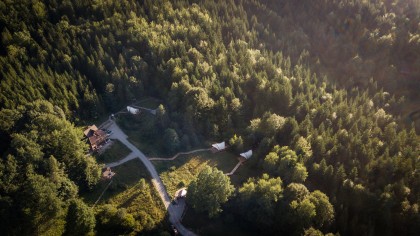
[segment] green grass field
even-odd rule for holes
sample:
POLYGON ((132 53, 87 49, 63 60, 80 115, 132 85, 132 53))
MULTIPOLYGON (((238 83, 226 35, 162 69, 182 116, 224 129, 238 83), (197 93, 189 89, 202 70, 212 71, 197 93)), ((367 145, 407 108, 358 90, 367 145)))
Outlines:
MULTIPOLYGON (((148 172, 141 161, 138 159, 134 159, 112 169, 116 174, 113 178, 111 184, 97 204, 97 205, 106 204, 111 204, 118 208, 125 208, 128 213, 132 214, 135 220, 140 223, 135 230, 137 232, 141 232, 157 230, 163 227, 166 227, 166 211, 162 202, 158 194, 153 186, 148 172)), ((88 203, 93 204, 98 198, 104 190, 110 181, 108 180, 102 180, 93 191, 83 195, 82 196, 88 203)))
POLYGON ((100 155, 99 154, 96 158, 98 163, 109 163, 117 161, 127 156, 131 151, 123 144, 118 140, 113 140, 113 143, 110 148, 108 148, 105 152, 100 155))
MULTIPOLYGON (((150 181, 150 177, 146 169, 139 159, 135 159, 113 168, 111 170, 117 174, 112 178, 112 183, 102 197, 98 204, 105 203, 112 198, 137 184, 141 179, 145 179, 148 183, 150 181)), ((92 191, 81 194, 87 203, 93 204, 99 197, 104 190, 107 185, 109 184, 110 180, 101 180, 94 188, 92 191)))
MULTIPOLYGON (((208 152, 196 153, 188 155, 181 155, 176 159, 172 161, 152 161, 164 184, 170 196, 174 196, 175 193, 178 189, 189 185, 192 180, 196 178, 200 171, 207 165, 217 168, 225 173, 227 173, 231 171, 237 163, 238 161, 236 156, 228 152, 211 153, 207 151, 208 152)), ((239 169, 243 167, 242 165, 239 169)))
POLYGON ((163 133, 159 132, 155 127, 155 121, 156 117, 149 113, 143 113, 138 116, 123 115, 119 118, 118 123, 120 127, 129 137, 129 141, 141 150, 145 155, 150 156, 162 156, 164 153, 162 147, 163 147, 162 142, 163 133))

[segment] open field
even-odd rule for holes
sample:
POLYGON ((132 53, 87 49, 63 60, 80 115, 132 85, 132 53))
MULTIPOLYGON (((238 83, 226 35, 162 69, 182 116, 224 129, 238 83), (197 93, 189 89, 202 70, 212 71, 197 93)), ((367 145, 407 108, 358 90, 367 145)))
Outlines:
MULTIPOLYGON (((150 181, 150 177, 147 171, 139 159, 134 159, 119 166, 112 168, 112 171, 116 173, 112 180, 111 184, 98 203, 99 204, 106 202, 111 199, 115 196, 121 193, 137 184, 141 179, 145 179, 147 183, 150 181)), ((93 204, 98 198, 108 184, 109 184, 110 180, 101 180, 94 188, 92 191, 84 193, 82 196, 87 203, 93 204)))
MULTIPOLYGON (((135 231, 140 232, 155 231, 163 228, 167 228, 166 221, 167 215, 163 204, 156 191, 153 187, 148 172, 139 159, 134 159, 112 169, 116 174, 113 178, 111 184, 97 204, 97 206, 105 204, 110 204, 117 208, 125 208, 129 214, 131 214, 139 224, 136 224, 135 231)), ((100 182, 93 191, 82 196, 86 202, 93 204, 105 189, 110 180, 100 182)))

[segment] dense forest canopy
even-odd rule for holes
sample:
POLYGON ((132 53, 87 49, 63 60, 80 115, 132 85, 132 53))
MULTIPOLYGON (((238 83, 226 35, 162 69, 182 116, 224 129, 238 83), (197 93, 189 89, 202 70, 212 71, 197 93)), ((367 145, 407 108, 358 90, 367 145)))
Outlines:
POLYGON ((140 97, 152 96, 162 100, 157 117, 151 124, 158 131, 147 133, 152 137, 158 132, 169 142, 177 141, 167 152, 197 146, 208 140, 229 140, 233 152, 239 153, 252 147, 255 156, 246 163, 260 173, 242 184, 221 208, 235 216, 234 223, 260 234, 319 234, 332 232, 342 235, 414 235, 420 233, 420 147, 413 120, 406 121, 407 109, 418 109, 420 85, 420 4, 418 0, 335 0, 331 1, 289 0, 274 1, 240 0, 217 1, 197 0, 158 1, 112 0, 79 1, 75 0, 5 0, 0 3, 0 144, 1 150, 0 173, 0 229, 7 234, 84 234, 102 231, 111 217, 112 227, 124 229, 118 233, 137 231, 126 222, 135 221, 120 210, 107 206, 95 212, 79 198, 79 192, 89 191, 100 179, 100 167, 93 158, 84 156, 88 147, 80 141, 82 133, 74 127, 118 110, 140 97))

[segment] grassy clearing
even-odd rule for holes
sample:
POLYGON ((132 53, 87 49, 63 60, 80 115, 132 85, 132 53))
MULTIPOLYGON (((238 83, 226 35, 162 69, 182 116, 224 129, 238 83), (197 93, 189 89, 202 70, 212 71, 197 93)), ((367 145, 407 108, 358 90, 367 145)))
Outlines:
MULTIPOLYGON (((108 189, 104 194, 100 202, 98 203, 103 203, 108 201, 108 200, 130 188, 137 184, 142 178, 150 182, 150 177, 146 169, 139 159, 135 159, 118 166, 111 169, 117 174, 113 178, 111 184, 108 189)), ((91 204, 93 204, 98 198, 110 181, 108 180, 101 180, 94 188, 92 191, 81 194, 85 201, 91 204)))
POLYGON ((98 163, 109 163, 117 161, 127 156, 131 151, 123 144, 118 140, 113 140, 113 142, 110 148, 109 148, 102 154, 98 156, 97 156, 96 160, 97 158, 98 163))
POLYGON ((126 208, 128 213, 132 214, 136 221, 140 222, 141 227, 136 230, 139 232, 145 230, 149 231, 154 229, 161 223, 165 221, 166 211, 162 202, 158 195, 158 194, 149 181, 142 178, 136 184, 122 192, 109 199, 108 203, 113 205, 119 208, 126 208))
POLYGON ((211 166, 216 167, 220 170, 226 173, 230 172, 238 162, 237 158, 232 154, 228 152, 220 152, 215 154, 208 152, 204 152, 202 153, 180 156, 173 161, 153 161, 157 171, 159 173, 162 180, 170 196, 174 196, 176 190, 183 187, 188 186, 193 179, 195 179, 199 172, 207 165, 211 166))
POLYGON ((261 176, 261 171, 258 171, 256 167, 255 166, 251 166, 250 163, 245 162, 238 168, 234 174, 230 176, 231 181, 232 183, 235 187, 239 187, 240 186, 250 178, 253 177, 257 177, 261 176))
MULTIPOLYGON (((137 232, 146 232, 161 229, 166 223, 166 211, 162 202, 158 194, 152 185, 150 177, 142 162, 138 159, 134 159, 112 169, 116 174, 113 178, 110 186, 107 190, 98 204, 110 204, 118 208, 125 208, 134 218, 138 223, 135 230, 137 232)), ((110 181, 101 181, 92 192, 91 192, 82 196, 88 203, 93 204, 103 191, 110 181)))
POLYGON ((133 135, 126 132, 129 137, 129 141, 145 154, 145 155, 150 157, 153 156, 162 156, 164 152, 158 151, 161 150, 161 140, 157 140, 149 139, 145 138, 140 135, 135 134, 133 135))
POLYGON ((188 186, 193 179, 195 179, 199 172, 206 166, 206 162, 196 157, 192 157, 188 162, 181 166, 177 168, 175 167, 171 167, 170 170, 162 173, 160 175, 162 181, 165 186, 168 193, 171 197, 175 196, 176 190, 183 187, 188 186))
POLYGON ((144 153, 148 156, 162 156, 164 152, 162 148, 163 146, 162 139, 163 133, 159 131, 156 127, 156 117, 149 113, 143 113, 137 116, 126 115, 122 116, 118 119, 118 123, 121 128, 128 136, 130 141, 144 153))

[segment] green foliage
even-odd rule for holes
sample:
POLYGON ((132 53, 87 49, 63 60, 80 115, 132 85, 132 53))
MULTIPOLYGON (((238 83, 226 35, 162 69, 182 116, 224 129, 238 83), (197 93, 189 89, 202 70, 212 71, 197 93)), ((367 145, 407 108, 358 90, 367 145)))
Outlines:
MULTIPOLYGON (((6 123, 2 124, 1 130, 5 136, 10 138, 10 146, 1 154, 8 157, 0 160, 2 172, 8 176, 2 176, 1 187, 1 195, 5 205, 5 210, 1 212, 1 219, 9 218, 6 225, 2 226, 6 232, 14 232, 18 234, 27 234, 32 231, 38 234, 51 234, 58 235, 63 233, 65 229, 65 213, 70 200, 78 198, 78 190, 88 188, 96 184, 100 177, 101 169, 92 157, 86 157, 85 153, 87 149, 85 144, 80 140, 82 135, 71 123, 66 120, 62 110, 45 101, 36 101, 14 111, 4 109, 0 110, 1 117, 10 114, 14 114, 8 118, 6 123)), ((84 214, 90 215, 89 208, 84 214)))
POLYGON ((321 227, 325 224, 327 225, 331 223, 333 221, 334 217, 334 210, 332 205, 329 201, 329 198, 323 193, 318 190, 316 190, 309 195, 309 200, 315 205, 316 215, 314 220, 316 226, 321 227))
POLYGON ((229 140, 229 144, 232 148, 235 153, 239 153, 243 151, 244 147, 243 146, 243 140, 241 136, 237 136, 236 134, 230 139, 229 140))
POLYGON ((286 200, 291 201, 295 199, 298 201, 301 201, 307 197, 310 193, 306 187, 305 186, 305 185, 297 183, 290 183, 286 188, 284 192, 284 196, 286 200))
POLYGON ((205 167, 199 174, 196 180, 192 181, 188 188, 187 202, 191 205, 192 208, 199 212, 208 212, 209 217, 213 217, 222 211, 221 208, 221 204, 227 202, 229 198, 233 193, 234 189, 230 183, 230 179, 224 174, 220 171, 215 168, 205 167))
POLYGON ((267 174, 263 174, 262 178, 258 179, 248 179, 239 190, 240 208, 245 216, 250 222, 255 221, 262 228, 272 225, 274 222, 276 205, 282 197, 283 190, 282 185, 282 181, 279 177, 275 178, 270 178, 267 174))
POLYGON ((135 219, 131 214, 127 213, 126 209, 122 208, 118 209, 111 205, 104 205, 97 211, 97 219, 96 219, 98 223, 97 227, 100 227, 101 230, 103 230, 103 233, 114 234, 124 234, 133 231, 136 225, 135 219))
POLYGON ((67 214, 66 219, 66 228, 65 235, 86 235, 92 233, 95 227, 95 217, 93 212, 83 201, 79 200, 72 200, 69 205, 67 214))
POLYGON ((306 236, 324 236, 324 234, 319 230, 311 227, 311 228, 305 230, 303 235, 306 236))
MULTIPOLYGON (((20 206, 25 224, 24 226, 20 225, 23 232, 35 232, 38 234, 62 234, 64 227, 64 223, 63 217, 65 213, 65 204, 62 199, 58 196, 57 187, 46 178, 41 175, 35 174, 30 169, 27 175, 28 180, 23 184, 23 192, 21 198, 22 201, 20 206)), ((11 228, 11 225, 7 226, 11 228)))
MULTIPOLYGON (((0 176, 1 230, 11 234, 61 234, 64 229, 64 217, 69 200, 77 197, 77 190, 86 191, 99 180, 100 169, 93 159, 84 157, 85 146, 79 139, 83 136, 66 119, 82 124, 85 119, 94 119, 109 111, 115 112, 138 98, 151 95, 160 98, 156 116, 120 117, 121 124, 136 145, 150 154, 197 146, 205 139, 234 139, 230 143, 238 153, 249 147, 256 151, 253 160, 246 165, 259 174, 266 172, 275 177, 279 176, 290 188, 286 187, 284 199, 273 205, 275 222, 266 227, 285 234, 303 234, 306 227, 333 229, 343 234, 407 234, 418 232, 419 214, 416 209, 420 201, 419 160, 419 139, 414 130, 406 131, 399 120, 418 100, 419 69, 419 4, 415 0, 399 1, 304 1, 287 0, 279 2, 262 0, 226 1, 94 1, 25 1, 0 2, 0 92, 0 176), (34 192, 52 201, 51 215, 44 215, 36 206, 24 206, 35 215, 33 219, 27 219, 20 193, 25 193, 32 180, 37 179, 53 189, 41 195, 42 185, 34 192), (292 182, 303 183, 311 189, 321 189, 331 201, 336 217, 332 220, 329 204, 323 204, 326 215, 318 219, 320 209, 317 201, 311 201, 301 185, 292 186, 292 182), (299 224, 287 222, 284 212, 292 212, 290 206, 294 200, 293 211, 299 224), (23 220, 29 227, 18 224, 23 220), (312 214, 312 204, 317 215, 312 214), (51 102, 35 102, 40 99, 51 102)), ((120 212, 127 227, 116 229, 119 234, 131 231, 130 217, 120 212)), ((250 227, 259 228, 253 221, 249 222, 250 227)))
POLYGON ((299 202, 295 200, 291 202, 289 206, 291 210, 292 221, 297 229, 305 228, 309 226, 312 220, 316 215, 315 205, 308 199, 305 199, 299 202))
POLYGON ((169 128, 165 130, 163 137, 163 139, 165 146, 164 146, 168 154, 169 153, 176 153, 180 146, 180 141, 177 132, 173 129, 169 128))
POLYGON ((266 156, 264 160, 264 167, 267 172, 268 170, 270 174, 280 175, 286 182, 290 183, 292 182, 301 183, 305 181, 308 175, 306 168, 303 163, 303 160, 299 161, 299 159, 295 152, 291 150, 286 146, 280 148, 276 146, 273 151, 266 156))

